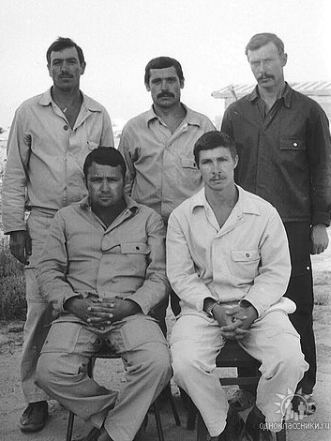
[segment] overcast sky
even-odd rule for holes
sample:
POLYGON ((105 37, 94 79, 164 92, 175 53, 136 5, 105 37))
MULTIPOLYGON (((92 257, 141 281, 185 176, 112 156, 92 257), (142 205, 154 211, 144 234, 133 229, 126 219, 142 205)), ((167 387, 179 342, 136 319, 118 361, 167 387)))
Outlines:
POLYGON ((87 64, 85 73, 81 80, 81 90, 105 105, 112 119, 119 118, 126 120, 149 108, 151 101, 143 83, 144 67, 151 58, 162 55, 174 56, 181 62, 186 80, 181 100, 191 107, 213 118, 223 111, 222 102, 211 97, 212 92, 230 83, 255 83, 244 54, 244 48, 251 36, 259 32, 274 32, 283 39, 289 59, 285 72, 287 81, 331 80, 331 0, 61 0, 0 0, 0 126, 7 127, 11 123, 15 110, 22 101, 34 95, 44 92, 51 84, 51 79, 48 75, 45 54, 50 44, 59 36, 72 38, 83 48, 87 64))

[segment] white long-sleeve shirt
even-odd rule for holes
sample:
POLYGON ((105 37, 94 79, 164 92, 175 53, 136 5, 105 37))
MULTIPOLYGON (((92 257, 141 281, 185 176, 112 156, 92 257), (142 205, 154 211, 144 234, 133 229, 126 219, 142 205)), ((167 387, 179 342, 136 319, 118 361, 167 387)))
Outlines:
POLYGON ((53 100, 49 89, 45 93, 26 100, 17 110, 12 124, 8 141, 6 171, 3 186, 2 204, 4 233, 26 229, 24 217, 25 210, 34 208, 50 210, 55 212, 60 208, 82 199, 87 193, 83 171, 83 165, 85 158, 89 152, 100 145, 109 147, 114 145, 112 127, 110 118, 105 108, 97 102, 83 94, 83 100, 80 111, 72 130, 65 116, 53 100))
POLYGON ((167 274, 173 289, 181 299, 182 312, 203 311, 204 299, 210 297, 227 304, 236 303, 245 298, 255 307, 259 316, 282 297, 287 288, 291 270, 290 258, 286 233, 278 213, 269 203, 237 186, 239 193, 239 198, 225 224, 220 228, 213 211, 205 198, 205 189, 201 190, 174 210, 169 219, 167 237, 167 274))

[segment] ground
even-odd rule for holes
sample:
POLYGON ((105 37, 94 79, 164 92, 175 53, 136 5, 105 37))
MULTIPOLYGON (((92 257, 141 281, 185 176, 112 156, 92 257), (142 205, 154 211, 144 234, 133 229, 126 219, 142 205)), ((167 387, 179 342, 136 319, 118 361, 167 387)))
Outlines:
MULTIPOLYGON (((287 441, 331 441, 331 301, 329 295, 331 276, 331 246, 326 252, 319 256, 313 257, 313 263, 315 290, 314 327, 316 336, 318 356, 318 379, 315 391, 315 396, 317 403, 317 410, 315 414, 298 421, 291 420, 292 428, 287 430, 287 441)), ((12 323, 2 322, 0 328, 0 441, 64 441, 68 412, 55 401, 50 401, 50 417, 43 431, 33 434, 23 434, 18 427, 18 421, 25 407, 20 386, 19 369, 23 324, 19 322, 12 323)), ((177 394, 177 387, 172 384, 176 404, 180 413, 182 423, 181 427, 176 427, 168 404, 161 411, 161 418, 165 437, 165 441, 190 441, 196 439, 196 433, 185 429, 186 413, 177 394)), ((120 360, 99 360, 96 371, 102 381, 106 379, 112 386, 119 387, 123 379, 123 372, 120 360)), ((149 414, 149 422, 147 429, 146 441, 153 441, 158 439, 155 427, 154 415, 149 414)), ((87 434, 87 428, 83 422, 76 418, 74 430, 74 438, 87 434)))

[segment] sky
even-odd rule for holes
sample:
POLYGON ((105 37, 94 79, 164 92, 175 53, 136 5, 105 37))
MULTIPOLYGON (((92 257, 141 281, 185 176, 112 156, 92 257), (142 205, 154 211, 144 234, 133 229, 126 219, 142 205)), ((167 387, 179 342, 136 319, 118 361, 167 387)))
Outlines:
POLYGON ((182 64, 185 78, 185 86, 182 92, 182 101, 190 107, 214 119, 223 113, 223 101, 211 97, 212 92, 232 83, 255 84, 243 50, 252 35, 261 32, 274 32, 284 41, 288 59, 284 74, 287 81, 308 81, 331 80, 330 44, 331 40, 331 0, 105 0, 0 0, 0 127, 8 128, 18 106, 26 99, 43 92, 51 85, 45 54, 51 43, 59 36, 71 38, 83 48, 87 65, 85 73, 81 78, 81 89, 106 107, 112 119, 126 120, 148 109, 151 104, 150 94, 146 91, 143 80, 145 66, 150 59, 163 55, 174 57, 182 64))

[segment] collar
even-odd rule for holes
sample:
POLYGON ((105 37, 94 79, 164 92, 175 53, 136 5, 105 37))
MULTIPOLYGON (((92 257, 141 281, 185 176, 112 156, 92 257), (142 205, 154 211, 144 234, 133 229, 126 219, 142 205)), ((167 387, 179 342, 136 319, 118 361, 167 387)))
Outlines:
MULTIPOLYGON (((201 122, 198 114, 186 106, 185 104, 181 103, 181 104, 184 108, 186 112, 186 114, 182 122, 182 123, 186 123, 186 124, 200 127, 201 126, 201 122)), ((162 120, 156 114, 152 105, 149 111, 146 112, 145 117, 145 122, 147 127, 149 127, 149 124, 153 121, 157 119, 161 122, 162 120)))
MULTIPOLYGON (((102 112, 103 110, 102 106, 94 100, 92 99, 86 95, 81 91, 80 91, 83 99, 81 108, 85 108, 87 110, 91 112, 102 112)), ((52 87, 47 90, 47 91, 43 93, 39 101, 40 104, 45 107, 50 105, 55 104, 51 93, 52 87)))
MULTIPOLYGON (((283 99, 284 103, 286 107, 290 108, 291 104, 291 100, 293 92, 293 90, 286 81, 285 83, 285 87, 282 96, 278 99, 283 99)), ((253 102, 258 99, 260 98, 259 91, 258 92, 258 87, 256 84, 256 86, 251 93, 246 96, 246 100, 253 102)))
MULTIPOLYGON (((260 215, 261 213, 257 205, 254 201, 255 198, 260 198, 246 191, 242 188, 240 186, 236 185, 239 195, 238 200, 233 209, 237 211, 239 217, 243 214, 249 214, 260 215)), ((205 194, 205 189, 203 188, 192 197, 192 202, 191 206, 192 214, 196 208, 201 207, 206 208, 210 206, 206 199, 205 194)))
MULTIPOLYGON (((124 198, 126 206, 126 210, 131 212, 132 215, 134 215, 138 212, 139 208, 139 204, 136 202, 130 197, 124 194, 124 198)), ((89 196, 85 196, 79 203, 81 208, 84 210, 91 210, 91 206, 89 196)))

